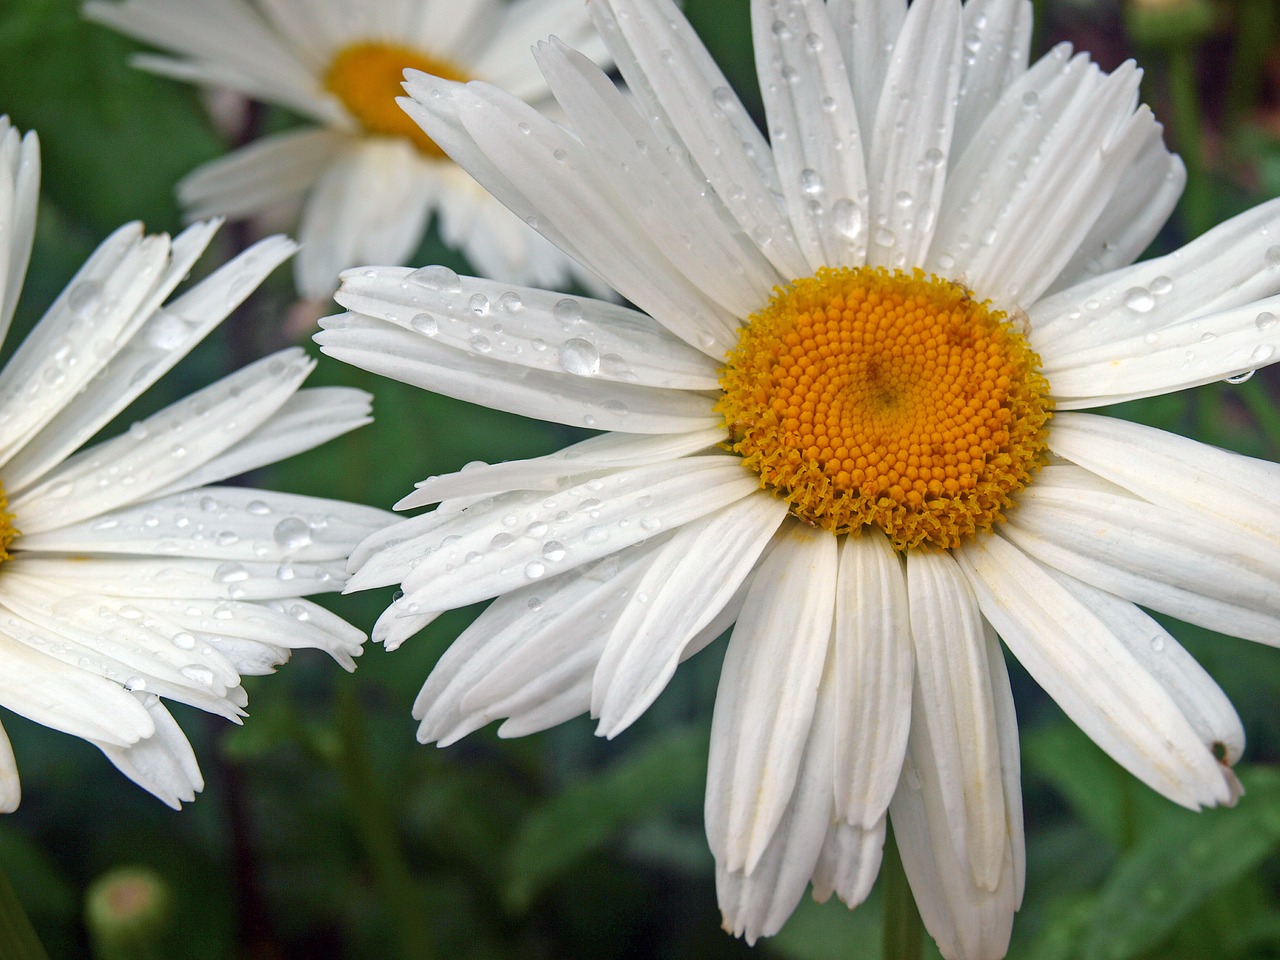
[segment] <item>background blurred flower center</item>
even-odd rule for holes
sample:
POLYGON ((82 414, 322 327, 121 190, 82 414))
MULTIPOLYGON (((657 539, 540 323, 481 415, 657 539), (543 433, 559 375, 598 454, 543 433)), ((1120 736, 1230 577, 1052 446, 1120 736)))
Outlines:
POLYGON ((361 42, 346 47, 337 52, 324 77, 324 86, 339 98, 347 109, 369 133, 406 138, 425 156, 445 159, 445 153, 398 105, 396 98, 402 95, 401 85, 405 69, 413 69, 460 82, 470 79, 460 68, 444 60, 434 58, 405 46, 381 42, 361 42))

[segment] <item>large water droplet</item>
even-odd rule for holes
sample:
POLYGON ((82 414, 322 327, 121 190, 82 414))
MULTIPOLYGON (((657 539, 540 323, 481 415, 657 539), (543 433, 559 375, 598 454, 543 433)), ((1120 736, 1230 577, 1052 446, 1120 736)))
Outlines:
POLYGON ((410 327, 414 330, 426 336, 435 337, 438 333, 438 323, 435 317, 427 313, 423 312, 413 316, 410 321, 410 327))
POLYGON ((286 550, 296 550, 309 544, 312 540, 310 525, 303 519, 296 517, 287 517, 275 525, 273 532, 273 539, 277 545, 286 550))
POLYGON ((600 363, 600 355, 598 349, 589 341, 579 338, 572 338, 564 342, 559 352, 559 363, 565 371, 575 375, 584 376, 594 375, 599 371, 600 363))
POLYGON ((409 281, 427 289, 443 293, 456 293, 461 291, 461 279, 455 271, 443 265, 432 265, 420 268, 411 272, 407 277, 409 281))
POLYGON ((1123 297, 1124 306, 1135 312, 1145 313, 1151 310, 1155 305, 1155 300, 1150 291, 1143 287, 1134 287, 1126 291, 1123 297))
POLYGON ((564 545, 558 541, 548 541, 544 544, 541 552, 544 559, 551 562, 557 562, 563 559, 566 553, 566 549, 564 545))

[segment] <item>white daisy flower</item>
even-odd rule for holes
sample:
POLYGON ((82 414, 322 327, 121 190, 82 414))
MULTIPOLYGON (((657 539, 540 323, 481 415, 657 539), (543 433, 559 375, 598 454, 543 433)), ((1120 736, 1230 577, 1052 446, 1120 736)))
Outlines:
POLYGON ((500 717, 500 736, 524 735, 589 711, 606 737, 621 732, 654 701, 678 665, 733 623, 712 722, 705 819, 726 927, 750 940, 778 931, 806 888, 857 905, 874 882, 889 817, 925 923, 947 958, 1001 957, 1022 892, 1024 861, 1016 719, 998 637, 1083 731, 1149 786, 1188 808, 1234 801, 1243 729, 1220 688, 1142 607, 1267 644, 1280 642, 1280 468, 1086 409, 1209 383, 1271 362, 1280 343, 1280 201, 1243 214, 1169 256, 1131 266, 1171 211, 1185 178, 1147 107, 1137 105, 1139 71, 1128 63, 1109 76, 1064 45, 1028 66, 1031 4, 1015 0, 755 0, 751 13, 769 137, 763 137, 670 0, 590 0, 590 9, 640 107, 635 110, 586 58, 554 40, 535 55, 570 124, 563 128, 492 87, 410 75, 406 110, 482 184, 633 301, 638 310, 456 276, 441 268, 352 270, 336 298, 348 310, 318 336, 326 353, 374 372, 497 409, 607 431, 554 455, 428 479, 398 507, 440 506, 375 534, 355 551, 350 589, 403 584, 373 635, 394 647, 443 610, 497 598, 441 659, 415 705, 420 739, 446 744, 500 717))
MULTIPOLYGON (((0 371, 0 706, 38 723, 85 739, 99 747, 123 773, 174 808, 203 785, 191 747, 160 698, 185 703, 239 722, 247 702, 240 676, 268 673, 297 647, 319 648, 350 670, 364 638, 360 631, 301 596, 341 589, 346 558, 356 543, 385 524, 390 515, 371 507, 216 483, 303 451, 368 422, 369 398, 347 388, 298 389, 315 362, 296 347, 265 358, 136 423, 111 439, 83 446, 211 331, 295 250, 284 237, 266 239, 166 303, 218 229, 216 223, 197 223, 175 238, 145 235, 137 223, 120 228, 95 251, 0 371)), ((38 199, 39 159, 35 134, 22 136, 0 117, 0 339, 9 328, 30 251, 38 199)), ((13 811, 20 797, 18 772, 8 738, 0 728, 0 812, 13 811)))
POLYGON ((341 270, 362 262, 405 263, 418 246, 434 212, 444 242, 462 251, 477 272, 517 283, 559 285, 575 280, 604 296, 602 284, 511 214, 451 160, 396 104, 404 69, 411 68, 455 79, 484 79, 535 105, 551 101, 547 86, 528 56, 529 45, 553 32, 603 60, 604 50, 580 0, 378 0, 357 5, 338 0, 96 0, 85 5, 85 16, 176 55, 139 55, 136 65, 167 76, 286 107, 313 121, 310 125, 266 136, 194 171, 178 184, 178 197, 191 217, 254 217, 286 204, 301 207, 298 235, 303 246, 295 262, 297 285, 304 297, 328 300, 341 270))

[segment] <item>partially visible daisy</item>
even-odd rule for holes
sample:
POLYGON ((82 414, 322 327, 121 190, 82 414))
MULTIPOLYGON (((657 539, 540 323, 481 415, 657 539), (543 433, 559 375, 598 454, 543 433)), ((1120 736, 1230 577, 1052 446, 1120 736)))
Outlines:
POLYGON ((549 90, 529 58, 529 45, 553 32, 605 61, 581 0, 371 0, 359 4, 326 0, 94 0, 84 7, 86 16, 177 55, 141 55, 135 62, 146 69, 207 87, 229 89, 259 101, 282 105, 308 118, 313 124, 262 138, 198 169, 178 184, 178 195, 190 216, 254 217, 285 204, 301 204, 300 251, 295 263, 298 288, 305 297, 329 299, 341 270, 363 262, 404 263, 412 255, 435 212, 444 242, 462 251, 477 272, 512 282, 555 286, 576 280, 602 292, 601 284, 494 200, 396 105, 404 69, 411 68, 459 80, 483 78, 536 105, 549 101, 549 90))
POLYGON ((1168 256, 1131 266, 1172 210, 1185 175, 1138 96, 1139 73, 1130 62, 1109 76, 1064 45, 1028 66, 1031 4, 1016 0, 753 0, 753 35, 770 136, 761 136, 688 24, 669 0, 590 0, 589 8, 638 104, 634 108, 584 56, 553 40, 535 55, 571 126, 563 128, 491 86, 410 75, 406 108, 479 181, 633 302, 639 310, 457 276, 444 269, 367 268, 348 272, 336 299, 349 310, 317 336, 327 353, 369 370, 490 407, 607 432, 553 455, 428 479, 398 507, 440 506, 375 534, 354 553, 351 590, 400 583, 403 589, 373 633, 395 647, 445 609, 496 598, 440 660, 415 705, 420 739, 448 744, 500 717, 500 736, 528 734, 589 711, 606 737, 620 733, 655 700, 679 664, 733 624, 713 713, 705 814, 726 928, 751 940, 778 931, 805 890, 859 904, 877 875, 888 818, 925 923, 946 958, 1002 957, 1025 875, 1017 725, 999 638, 1078 725, 1142 781, 1187 808, 1235 801, 1243 729, 1220 688, 1139 604, 1224 633, 1280 644, 1280 467, 1085 409, 1218 381, 1275 361, 1280 339, 1280 201, 1247 212, 1168 256))
MULTIPOLYGON (((315 363, 295 348, 269 356, 132 425, 115 438, 83 446, 211 331, 295 248, 279 236, 262 241, 177 297, 168 299, 210 242, 217 223, 197 223, 175 238, 145 235, 138 223, 121 227, 96 250, 0 371, 0 707, 93 743, 126 775, 172 807, 192 798, 203 782, 190 745, 161 700, 169 698, 238 721, 247 702, 241 676, 268 673, 295 648, 318 648, 351 670, 364 638, 360 631, 302 596, 341 589, 346 558, 356 543, 385 524, 389 515, 366 506, 216 483, 322 444, 368 421, 368 396, 345 388, 298 389, 315 363)), ((39 160, 35 134, 22 136, 0 117, 0 340, 9 327, 29 256, 38 198, 39 160)), ((18 771, 8 738, 0 728, 0 811, 13 811, 20 798, 18 771)))

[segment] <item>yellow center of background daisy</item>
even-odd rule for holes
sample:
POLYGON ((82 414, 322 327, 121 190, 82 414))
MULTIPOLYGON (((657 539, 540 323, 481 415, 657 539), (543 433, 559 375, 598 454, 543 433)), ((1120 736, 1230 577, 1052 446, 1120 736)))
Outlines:
POLYGON ((725 417, 732 450, 805 521, 839 534, 856 533, 869 524, 882 529, 898 551, 926 544, 948 548, 1002 520, 1013 493, 1025 486, 1044 459, 1051 404, 1038 357, 1004 314, 977 300, 963 286, 916 271, 910 275, 881 268, 826 269, 776 290, 768 306, 750 317, 720 379, 724 394, 715 409, 725 417))
POLYGON ((8 548, 19 533, 13 524, 14 515, 7 510, 8 505, 7 496, 4 487, 0 484, 0 562, 11 558, 8 548))
POLYGON ((370 134, 408 138, 422 154, 441 159, 446 155, 397 104, 396 98, 403 95, 402 83, 404 69, 415 69, 453 81, 466 81, 470 78, 451 63, 431 57, 410 48, 390 43, 366 42, 343 48, 335 57, 324 77, 324 86, 339 98, 347 109, 370 134))

